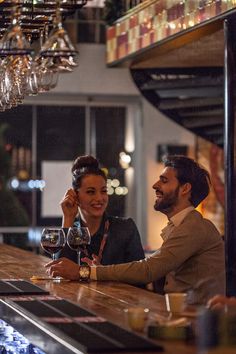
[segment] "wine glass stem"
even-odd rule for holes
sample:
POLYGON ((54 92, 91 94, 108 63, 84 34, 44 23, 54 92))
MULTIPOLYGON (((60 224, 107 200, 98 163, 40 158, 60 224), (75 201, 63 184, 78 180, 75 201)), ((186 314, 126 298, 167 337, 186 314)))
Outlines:
POLYGON ((81 252, 79 249, 77 252, 77 262, 79 266, 81 265, 81 261, 80 256, 81 256, 81 252))
POLYGON ((56 256, 54 252, 52 255, 52 259, 53 261, 56 260, 56 256))

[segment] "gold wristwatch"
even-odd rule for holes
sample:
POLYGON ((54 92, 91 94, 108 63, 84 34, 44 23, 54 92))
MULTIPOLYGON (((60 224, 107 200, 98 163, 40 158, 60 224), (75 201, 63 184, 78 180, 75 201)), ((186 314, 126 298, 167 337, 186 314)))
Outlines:
POLYGON ((79 276, 80 276, 79 280, 82 281, 88 281, 90 278, 91 269, 89 265, 81 265, 79 268, 79 276))

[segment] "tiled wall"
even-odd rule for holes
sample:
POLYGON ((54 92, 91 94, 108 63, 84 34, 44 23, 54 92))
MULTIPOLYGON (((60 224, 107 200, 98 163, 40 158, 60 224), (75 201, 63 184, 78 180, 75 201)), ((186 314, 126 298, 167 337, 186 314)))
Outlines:
POLYGON ((129 55, 149 46, 170 36, 202 22, 210 19, 229 10, 236 9, 236 0, 160 0, 153 1, 147 0, 135 8, 124 17, 123 17, 112 26, 107 28, 107 63, 111 64, 116 61, 123 59, 129 55))

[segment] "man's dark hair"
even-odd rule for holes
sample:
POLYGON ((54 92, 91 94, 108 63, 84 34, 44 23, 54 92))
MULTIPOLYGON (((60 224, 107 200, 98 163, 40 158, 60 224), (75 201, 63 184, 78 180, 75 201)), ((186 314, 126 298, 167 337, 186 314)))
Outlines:
POLYGON ((209 193, 211 181, 210 180, 210 176, 207 170, 202 167, 196 162, 192 159, 185 156, 177 155, 173 155, 169 156, 166 156, 163 160, 165 167, 173 167, 176 171, 176 176, 181 186, 186 183, 191 183, 191 193, 190 202, 196 207, 206 198, 209 193))

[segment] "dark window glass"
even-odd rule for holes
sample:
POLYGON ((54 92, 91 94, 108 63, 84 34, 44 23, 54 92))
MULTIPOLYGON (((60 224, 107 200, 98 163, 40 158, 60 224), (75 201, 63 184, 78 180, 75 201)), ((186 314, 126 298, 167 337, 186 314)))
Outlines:
POLYGON ((93 8, 87 7, 89 8, 84 8, 83 10, 78 12, 78 32, 77 39, 78 37, 78 42, 91 43, 105 43, 105 24, 103 20, 103 9, 101 8, 93 8))
POLYGON ((68 107, 48 106, 46 107, 38 107, 37 111, 38 121, 38 163, 40 164, 41 160, 73 160, 74 156, 84 153, 85 143, 85 107, 76 107, 72 106, 68 107))
POLYGON ((96 20, 97 18, 97 8, 89 7, 85 8, 81 9, 83 10, 78 11, 78 19, 81 20, 96 20))
POLYGON ((78 42, 83 43, 94 43, 96 42, 95 38, 96 32, 96 23, 83 22, 79 22, 81 23, 78 23, 78 42))
POLYGON ((97 18, 100 20, 102 20, 104 15, 104 8, 97 8, 97 18))
POLYGON ((105 24, 100 24, 100 42, 98 43, 106 43, 106 29, 105 24))
POLYGON ((32 111, 32 106, 19 106, 11 109, 1 113, 1 117, 0 121, 1 123, 5 122, 8 126, 5 133, 6 143, 12 143, 16 146, 22 146, 26 147, 31 148, 32 125, 31 121, 32 111))
POLYGON ((77 16, 79 20, 87 20, 88 15, 87 14, 87 9, 83 9, 85 8, 81 9, 78 11, 78 15, 77 16))
MULTIPOLYGON (((79 155, 83 155, 85 150, 85 108, 72 106, 68 107, 46 106, 48 107, 38 107, 37 112, 38 119, 37 154, 37 166, 38 176, 41 177, 41 171, 42 161, 72 161, 79 155)), ((37 206, 38 208, 38 225, 49 225, 58 224, 59 220, 58 218, 48 218, 46 219, 41 217, 41 192, 38 193, 39 202, 37 206)), ((65 192, 66 191, 61 191, 61 198, 65 192)), ((55 181, 61 176, 55 176, 55 181)))
MULTIPOLYGON (((119 153, 124 150, 124 137, 125 119, 126 109, 123 107, 95 107, 91 109, 91 116, 95 123, 96 129, 96 155, 100 162, 108 169, 110 178, 119 180, 121 186, 124 186, 124 170, 120 167, 119 160, 119 153)), ((117 195, 115 193, 109 196, 109 203, 108 212, 113 215, 122 216, 124 215, 124 200, 125 196, 117 195)))
POLYGON ((0 206, 0 226, 26 226, 31 224, 32 197, 32 193, 28 186, 28 182, 31 177, 32 148, 31 144, 32 134, 32 108, 29 106, 19 106, 17 107, 2 113, 1 112, 0 127, 0 206))

